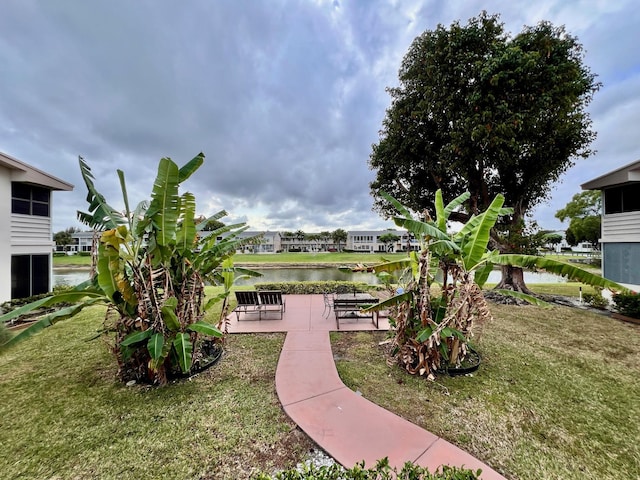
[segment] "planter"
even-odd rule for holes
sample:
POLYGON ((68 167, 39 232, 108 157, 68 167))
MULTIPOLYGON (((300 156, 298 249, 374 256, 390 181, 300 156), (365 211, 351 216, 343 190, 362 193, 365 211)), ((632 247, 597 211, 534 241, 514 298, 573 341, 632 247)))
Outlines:
POLYGON ((444 373, 446 373, 451 376, 456 376, 465 375, 476 371, 479 367, 481 362, 481 358, 479 353, 473 349, 469 348, 469 352, 466 358, 462 363, 460 367, 447 367, 441 370, 444 373))
POLYGON ((636 324, 640 325, 640 319, 623 315, 619 313, 614 313, 610 314, 612 318, 620 320, 627 322, 636 324))

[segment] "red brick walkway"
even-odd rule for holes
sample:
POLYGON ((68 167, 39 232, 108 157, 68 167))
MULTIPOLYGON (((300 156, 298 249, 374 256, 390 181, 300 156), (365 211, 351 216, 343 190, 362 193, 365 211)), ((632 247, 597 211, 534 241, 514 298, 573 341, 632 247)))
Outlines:
MULTIPOLYGON (((288 332, 276 371, 276 390, 285 411, 318 445, 341 464, 349 468, 364 459, 367 466, 373 466, 379 458, 388 457, 391 465, 401 468, 407 460, 427 467, 432 471, 442 464, 462 466, 473 469, 482 469, 482 478, 487 480, 504 479, 500 474, 454 445, 382 408, 349 389, 341 381, 336 370, 328 333, 336 328, 334 315, 323 316, 324 304, 322 295, 286 295, 286 312, 281 320, 264 319, 258 321, 256 316, 242 314, 239 323, 233 313, 231 317, 230 333, 269 332, 288 332)), ((375 330, 374 325, 366 319, 341 321, 340 331, 375 330)), ((380 330, 388 329, 387 319, 380 319, 380 330)))

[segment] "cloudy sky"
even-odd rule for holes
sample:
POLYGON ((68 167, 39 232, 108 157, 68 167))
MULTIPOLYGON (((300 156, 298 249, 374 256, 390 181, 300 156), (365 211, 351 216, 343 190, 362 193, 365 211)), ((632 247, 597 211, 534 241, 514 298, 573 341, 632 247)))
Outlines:
POLYGON ((543 19, 563 26, 586 47, 586 63, 604 85, 589 108, 597 135, 595 156, 578 162, 554 189, 551 199, 534 211, 534 217, 543 228, 561 228, 554 215, 578 191, 581 183, 640 158, 640 41, 638 0, 439 1, 379 0, 292 1, 276 0, 130 1, 2 0, 0 19, 0 150, 75 185, 75 191, 54 194, 54 231, 79 224, 74 217, 77 208, 85 209, 85 188, 79 173, 77 155, 82 155, 93 170, 98 188, 114 206, 121 206, 116 169, 125 170, 130 197, 136 202, 149 196, 159 157, 168 156, 181 165, 201 151, 207 155, 204 167, 183 186, 197 195, 198 213, 208 215, 224 208, 231 214, 226 220, 247 221, 253 229, 320 231, 324 230, 384 228, 393 226, 374 213, 368 186, 373 177, 367 162, 390 100, 384 87, 396 85, 399 65, 412 40, 425 30, 478 15, 483 10, 500 14, 507 31, 514 33, 543 19))

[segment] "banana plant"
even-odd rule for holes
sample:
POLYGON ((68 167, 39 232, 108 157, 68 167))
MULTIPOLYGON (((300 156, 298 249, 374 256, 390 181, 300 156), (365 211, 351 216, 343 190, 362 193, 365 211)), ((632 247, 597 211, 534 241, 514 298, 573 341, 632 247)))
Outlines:
MULTIPOLYGON (((386 193, 381 194, 399 212, 392 220, 413 235, 419 244, 419 251, 411 253, 404 259, 372 266, 375 274, 383 275, 388 285, 393 281, 399 286, 389 299, 373 306, 368 310, 391 309, 395 329, 394 354, 398 362, 412 374, 421 374, 433 380, 437 371, 461 365, 468 353, 474 325, 481 325, 492 318, 481 288, 496 265, 512 265, 546 270, 588 284, 617 291, 625 291, 623 286, 569 264, 539 257, 524 255, 504 254, 489 250, 490 232, 500 217, 512 213, 512 209, 504 207, 504 196, 497 195, 485 212, 472 216, 458 232, 447 232, 448 217, 469 198, 469 193, 464 193, 445 206, 440 191, 436 191, 434 220, 426 211, 421 219, 414 218, 406 208, 386 193)), ((547 305, 534 297, 516 292, 500 290, 503 293, 527 300, 537 305, 547 305)))
MULTIPOLYGON (((180 194, 179 188, 205 161, 202 153, 181 167, 167 157, 160 160, 150 199, 141 202, 131 211, 124 173, 118 170, 124 206, 123 213, 111 207, 96 188, 90 168, 83 158, 79 159, 81 173, 87 189, 88 212, 78 212, 78 218, 90 227, 102 232, 97 249, 95 274, 92 279, 66 292, 39 300, 0 317, 0 322, 9 320, 34 309, 66 302, 73 304, 43 317, 0 347, 5 349, 62 320, 72 317, 86 307, 97 304, 104 304, 117 313, 115 321, 106 322, 105 332, 111 335, 121 378, 125 381, 134 379, 163 384, 173 375, 188 373, 204 356, 202 351, 207 342, 219 342, 223 335, 220 328, 235 275, 260 275, 255 272, 233 267, 232 257, 236 250, 256 239, 240 236, 248 227, 243 224, 225 225, 205 237, 194 220, 196 208, 195 196, 188 192, 180 194), (221 321, 215 326, 204 319, 207 309, 219 302, 223 302, 221 321), (205 283, 225 285, 224 292, 205 302, 205 283)), ((210 220, 223 218, 227 212, 221 211, 202 222, 202 227, 210 220)))

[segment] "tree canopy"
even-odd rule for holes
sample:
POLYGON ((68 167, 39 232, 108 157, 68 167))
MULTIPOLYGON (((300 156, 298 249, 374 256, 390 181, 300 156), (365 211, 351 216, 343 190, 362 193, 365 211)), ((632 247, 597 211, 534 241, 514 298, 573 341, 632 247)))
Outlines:
POLYGON ((387 217, 393 210, 379 193, 385 191, 416 212, 427 208, 433 215, 435 191, 440 189, 446 203, 466 191, 471 192, 464 211, 452 213, 451 220, 463 222, 487 207, 496 195, 503 193, 506 205, 514 209, 494 230, 492 247, 505 253, 526 247, 525 218, 532 208, 548 197, 551 187, 573 163, 575 158, 590 156, 589 146, 595 136, 586 108, 599 86, 589 68, 583 64, 583 49, 574 36, 546 21, 524 29, 518 35, 510 36, 497 16, 484 12, 464 25, 456 22, 447 28, 441 25, 418 36, 404 58, 399 73, 399 86, 388 90, 392 99, 381 129, 379 142, 373 145, 369 163, 377 176, 370 185, 376 208, 387 217))
POLYGON ((581 242, 589 242, 595 245, 599 241, 601 230, 601 209, 602 205, 601 194, 599 191, 584 191, 573 196, 571 201, 563 208, 557 211, 555 216, 561 221, 570 220, 570 225, 566 232, 567 243, 573 246, 581 242))
POLYGON ((498 16, 484 13, 462 26, 457 21, 447 28, 441 25, 418 36, 404 58, 399 73, 400 86, 387 89, 393 99, 384 119, 379 142, 373 145, 369 166, 376 172, 376 179, 370 184, 376 208, 387 216, 392 210, 379 193, 385 190, 410 208, 419 211, 427 207, 433 213, 433 200, 436 189, 442 190, 446 202, 466 191, 471 193, 465 213, 453 215, 451 219, 465 221, 469 213, 477 213, 488 206, 495 194, 505 194, 505 205, 515 208, 510 222, 517 223, 533 207, 548 196, 551 186, 573 163, 573 159, 590 155, 589 145, 595 136, 586 107, 599 87, 595 77, 583 63, 582 47, 573 36, 547 22, 542 22, 512 37, 507 34, 498 16))

